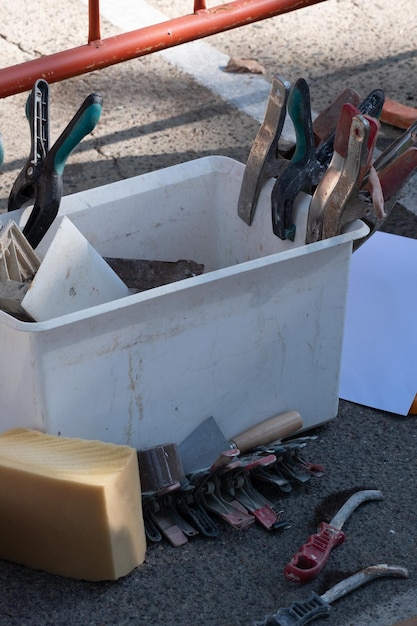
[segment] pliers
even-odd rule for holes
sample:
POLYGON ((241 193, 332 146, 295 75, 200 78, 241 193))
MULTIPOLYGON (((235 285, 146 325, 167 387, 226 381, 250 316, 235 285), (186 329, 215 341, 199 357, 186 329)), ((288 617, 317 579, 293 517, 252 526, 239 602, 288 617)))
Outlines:
POLYGON ((63 191, 62 177, 67 158, 79 142, 95 128, 101 114, 102 97, 94 92, 87 97, 73 118, 50 149, 49 144, 49 85, 45 80, 39 79, 35 83, 26 103, 26 111, 31 133, 31 149, 29 158, 14 182, 8 201, 8 211, 13 211, 33 202, 33 208, 23 229, 23 233, 33 249, 39 244, 57 215, 63 191))

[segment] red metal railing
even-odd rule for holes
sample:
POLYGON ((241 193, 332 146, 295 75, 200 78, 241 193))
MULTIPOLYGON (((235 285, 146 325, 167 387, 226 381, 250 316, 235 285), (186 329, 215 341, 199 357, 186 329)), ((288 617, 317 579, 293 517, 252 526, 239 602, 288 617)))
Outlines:
MULTIPOLYGON (((42 78, 51 83, 86 73, 184 43, 319 3, 326 0, 237 0, 207 9, 205 0, 194 0, 193 13, 180 17, 105 39, 101 39, 99 0, 88 0, 88 41, 85 45, 48 55, 0 70, 0 98, 30 90, 37 79, 42 78)), ((392 100, 386 99, 380 120, 401 128, 407 128, 417 117, 417 110, 392 100)))
POLYGON ((207 9, 205 0, 194 0, 194 13, 153 25, 101 40, 99 0, 89 0, 88 11, 88 43, 81 46, 38 58, 0 70, 0 99, 24 91, 30 90, 37 79, 42 78, 52 83, 99 69, 161 50, 288 12, 325 1, 326 0, 237 0, 207 9))

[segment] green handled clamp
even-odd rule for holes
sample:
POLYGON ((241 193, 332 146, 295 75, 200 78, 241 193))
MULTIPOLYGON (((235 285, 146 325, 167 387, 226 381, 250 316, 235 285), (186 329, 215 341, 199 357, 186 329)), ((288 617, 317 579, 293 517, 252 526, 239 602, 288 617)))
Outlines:
POLYGON ((102 106, 102 97, 97 93, 89 94, 73 118, 58 138, 53 146, 49 150, 49 85, 44 79, 37 80, 27 101, 26 110, 31 132, 31 151, 28 160, 16 179, 9 196, 8 211, 16 210, 29 203, 33 203, 33 208, 22 231, 34 249, 44 236, 58 213, 63 189, 62 176, 67 159, 79 142, 94 129, 100 117, 102 106))

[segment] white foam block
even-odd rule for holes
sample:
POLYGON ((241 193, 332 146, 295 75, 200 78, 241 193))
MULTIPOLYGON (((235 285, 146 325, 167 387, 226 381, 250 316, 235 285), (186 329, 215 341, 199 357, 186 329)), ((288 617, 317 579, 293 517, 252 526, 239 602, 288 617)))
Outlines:
POLYGON ((29 315, 36 321, 43 321, 112 301, 129 295, 129 289, 94 248, 68 218, 64 216, 27 293, 22 301, 22 306, 29 315))

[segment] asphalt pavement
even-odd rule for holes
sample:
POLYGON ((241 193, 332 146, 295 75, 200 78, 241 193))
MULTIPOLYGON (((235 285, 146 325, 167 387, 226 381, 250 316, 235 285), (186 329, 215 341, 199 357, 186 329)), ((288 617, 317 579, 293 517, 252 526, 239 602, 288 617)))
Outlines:
MULTIPOLYGON (((333 604, 330 615, 314 623, 332 626, 388 626, 417 615, 417 516, 415 507, 417 418, 400 416, 340 400, 338 417, 308 433, 317 437, 307 443, 304 457, 325 467, 325 475, 294 486, 292 492, 267 491, 269 499, 283 512, 290 528, 273 533, 257 525, 240 532, 222 522, 217 539, 194 538, 178 549, 165 542, 149 546, 144 564, 118 582, 90 583, 64 579, 0 560, 0 624, 14 626, 155 624, 159 625, 246 626, 295 601, 305 599, 312 590, 322 594, 334 582, 368 565, 386 563, 409 568, 408 580, 387 578, 373 582, 333 604), (346 542, 334 549, 325 571, 313 582, 300 586, 283 578, 284 565, 315 528, 314 510, 323 497, 351 488, 374 488, 383 491, 383 500, 362 504, 345 525, 346 542)), ((265 105, 265 90, 276 72, 293 82, 302 75, 310 85, 313 109, 318 112, 347 85, 364 95, 374 88, 383 88, 388 97, 417 108, 415 35, 417 19, 410 0, 328 0, 321 4, 204 39, 197 47, 190 43, 180 47, 184 54, 158 53, 51 85, 51 139, 52 143, 90 92, 103 94, 103 112, 97 128, 73 152, 64 171, 64 194, 69 194, 207 155, 220 154, 245 162, 265 105), (222 65, 229 57, 254 58, 266 69, 263 75, 236 74, 226 84, 222 65), (258 96, 244 99, 253 87, 258 96)), ((83 1, 29 3, 18 0, 0 5, 0 49, 3 67, 86 42, 87 6, 83 1)), ((5 161, 0 171, 0 210, 6 210, 10 188, 29 153, 30 137, 25 115, 26 93, 0 100, 0 128, 5 144, 5 161)), ((190 0, 127 3, 103 0, 102 37, 110 36, 155 16, 155 10, 170 18, 191 11, 190 0)), ((417 225, 414 176, 384 227, 386 231, 417 239, 417 225)), ((378 144, 381 149, 400 134, 398 129, 382 126, 378 144)), ((416 302, 412 293, 409 306, 416 302)))

